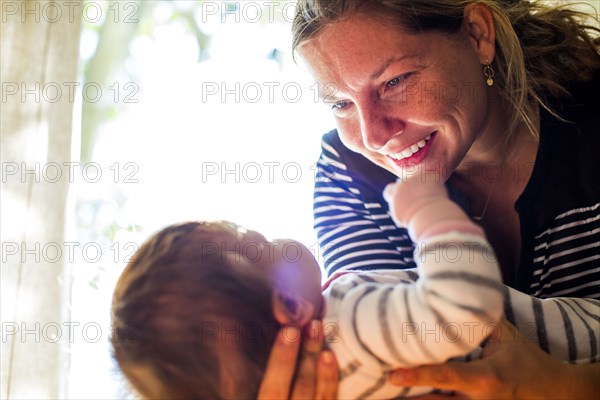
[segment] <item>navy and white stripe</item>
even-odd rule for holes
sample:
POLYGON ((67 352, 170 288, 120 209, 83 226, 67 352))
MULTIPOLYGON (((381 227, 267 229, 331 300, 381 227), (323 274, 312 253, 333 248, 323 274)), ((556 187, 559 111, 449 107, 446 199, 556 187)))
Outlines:
POLYGON ((387 268, 413 268, 412 243, 405 229, 397 227, 392 220, 385 205, 380 201, 365 201, 365 189, 356 184, 347 167, 334 147, 324 140, 322 153, 318 166, 314 197, 314 224, 323 252, 326 268, 329 275, 342 270, 363 270, 387 268))
MULTIPOLYGON (((315 227, 323 252, 325 268, 329 276, 338 271, 349 270, 403 269, 416 267, 413 260, 414 246, 405 229, 396 226, 388 213, 387 205, 381 194, 386 184, 395 180, 391 174, 373 164, 369 165, 360 160, 361 156, 353 153, 343 147, 335 130, 324 136, 323 154, 318 163, 314 208, 315 227), (364 176, 375 175, 375 182, 367 182, 364 176), (347 166, 359 165, 361 170, 347 166)), ((562 296, 600 299, 600 162, 597 167, 598 182, 591 182, 587 191, 590 204, 564 211, 551 218, 547 216, 538 216, 538 220, 526 225, 531 218, 522 218, 523 233, 530 232, 532 245, 519 278, 524 284, 513 284, 519 290, 540 298, 562 296)), ((537 213, 529 208, 522 213, 537 213)), ((548 204, 542 194, 541 203, 548 204)), ((600 153, 600 131, 598 148, 600 153)), ((524 237, 524 246, 528 242, 524 237)))
POLYGON ((533 295, 539 297, 571 296, 575 294, 582 297, 598 298, 600 267, 600 202, 591 206, 570 210, 557 216, 552 227, 543 231, 535 237, 535 244, 533 280, 530 287, 533 295))

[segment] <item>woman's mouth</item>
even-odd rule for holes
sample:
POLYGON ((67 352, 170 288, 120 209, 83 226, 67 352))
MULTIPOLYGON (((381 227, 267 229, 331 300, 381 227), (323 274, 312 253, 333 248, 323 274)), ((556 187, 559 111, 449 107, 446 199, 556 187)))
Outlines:
POLYGON ((388 156, 396 165, 401 167, 414 166, 419 164, 423 161, 430 149, 434 138, 435 138, 437 131, 434 131, 418 142, 406 148, 401 152, 388 155, 388 156))

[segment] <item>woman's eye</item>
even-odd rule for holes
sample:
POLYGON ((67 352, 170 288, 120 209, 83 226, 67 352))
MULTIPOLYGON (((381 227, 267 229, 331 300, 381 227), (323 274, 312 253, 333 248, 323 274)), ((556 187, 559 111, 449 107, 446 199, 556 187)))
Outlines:
POLYGON ((338 101, 340 102, 333 103, 331 106, 332 110, 340 110, 347 106, 348 104, 348 102, 346 101, 338 101))
POLYGON ((399 78, 401 77, 397 77, 387 82, 387 87, 393 87, 399 84, 401 79, 399 78))
POLYGON ((392 79, 386 82, 386 86, 387 88, 391 88, 396 86, 403 82, 403 81, 411 75, 411 73, 408 73, 392 79))

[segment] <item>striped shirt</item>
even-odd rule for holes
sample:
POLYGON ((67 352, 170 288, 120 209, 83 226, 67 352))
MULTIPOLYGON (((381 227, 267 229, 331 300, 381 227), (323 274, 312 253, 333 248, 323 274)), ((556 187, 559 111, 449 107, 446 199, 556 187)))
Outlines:
POLYGON ((476 235, 450 232, 427 238, 415 251, 418 269, 349 272, 333 279, 324 292, 327 303, 324 325, 328 345, 335 353, 340 369, 340 383, 338 395, 340 399, 386 399, 424 394, 432 390, 424 387, 402 388, 387 384, 387 372, 397 368, 440 363, 452 358, 465 361, 478 357, 481 352, 480 344, 491 332, 503 313, 514 323, 527 340, 538 345, 552 356, 571 363, 587 363, 600 361, 598 350, 600 343, 600 300, 561 298, 538 299, 502 285, 499 269, 492 250, 484 238, 476 235))

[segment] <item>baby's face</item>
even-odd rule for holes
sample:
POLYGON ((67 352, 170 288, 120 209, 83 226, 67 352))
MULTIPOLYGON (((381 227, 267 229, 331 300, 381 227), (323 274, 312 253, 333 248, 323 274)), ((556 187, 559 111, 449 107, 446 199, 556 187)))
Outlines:
POLYGON ((289 239, 280 239, 269 241, 262 235, 255 231, 248 230, 231 223, 223 222, 224 227, 230 232, 228 242, 226 246, 228 252, 235 253, 233 257, 238 259, 234 263, 242 268, 248 268, 255 273, 262 274, 271 282, 273 289, 288 296, 301 298, 313 305, 315 317, 319 317, 322 310, 323 302, 321 291, 321 271, 318 263, 308 248, 296 241, 289 239))

